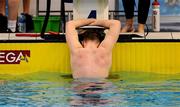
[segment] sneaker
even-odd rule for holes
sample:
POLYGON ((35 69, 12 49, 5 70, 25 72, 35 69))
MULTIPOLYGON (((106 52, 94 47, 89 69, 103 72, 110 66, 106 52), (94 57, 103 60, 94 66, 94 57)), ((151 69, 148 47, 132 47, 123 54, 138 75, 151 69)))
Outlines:
POLYGON ((16 23, 16 28, 15 32, 14 32, 9 28, 7 28, 6 33, 16 33, 20 33, 18 29, 18 23, 16 23))
POLYGON ((33 17, 32 16, 28 14, 24 14, 26 18, 26 32, 31 33, 29 32, 34 32, 34 28, 33 17))
POLYGON ((6 33, 20 33, 20 32, 16 30, 15 32, 14 32, 10 29, 8 28, 6 32, 6 33))
POLYGON ((7 31, 7 25, 8 21, 7 17, 2 15, 1 13, 0 16, 0 33, 6 33, 7 31))

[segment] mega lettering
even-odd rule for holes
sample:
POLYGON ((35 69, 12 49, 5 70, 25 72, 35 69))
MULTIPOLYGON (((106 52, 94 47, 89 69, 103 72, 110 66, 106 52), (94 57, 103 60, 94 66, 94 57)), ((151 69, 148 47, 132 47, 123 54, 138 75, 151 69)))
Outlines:
POLYGON ((30 50, 0 50, 0 64, 20 64, 21 60, 22 61, 28 62, 28 58, 26 57, 30 57, 30 50))

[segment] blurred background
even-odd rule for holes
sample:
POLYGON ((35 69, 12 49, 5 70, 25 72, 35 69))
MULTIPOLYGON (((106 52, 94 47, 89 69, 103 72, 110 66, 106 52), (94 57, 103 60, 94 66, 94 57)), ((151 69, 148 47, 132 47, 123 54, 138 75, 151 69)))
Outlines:
MULTIPOLYGON (((161 31, 180 31, 180 27, 179 28, 176 26, 180 26, 180 4, 180 0, 159 0, 160 4, 161 23, 161 31)), ((120 20, 122 23, 123 25, 125 21, 124 13, 124 9, 122 4, 122 0, 109 0, 109 10, 116 11, 121 11, 113 15, 113 18, 116 19, 120 20)), ((30 13, 35 17, 45 15, 45 12, 42 12, 46 10, 46 1, 44 0, 31 0, 31 9, 30 13)), ((53 11, 58 11, 60 10, 60 6, 61 0, 52 0, 52 4, 51 9, 53 11)), ((149 16, 147 22, 148 27, 149 25, 149 29, 151 29, 151 19, 152 7, 151 5, 149 12, 149 16)), ((70 3, 66 3, 66 11, 72 11, 72 6, 74 6, 70 3)), ((59 15, 59 12, 55 13, 51 13, 51 15, 59 15)), ((138 0, 134 0, 136 1, 136 5, 138 5, 138 0)), ((22 11, 22 7, 21 7, 19 11, 22 11)), ((135 5, 135 10, 137 10, 136 6, 135 5)), ((154 0, 151 0, 151 4, 153 1, 154 0)), ((135 23, 135 24, 136 25, 138 23, 135 23)), ((136 16, 135 19, 136 20, 136 16)))

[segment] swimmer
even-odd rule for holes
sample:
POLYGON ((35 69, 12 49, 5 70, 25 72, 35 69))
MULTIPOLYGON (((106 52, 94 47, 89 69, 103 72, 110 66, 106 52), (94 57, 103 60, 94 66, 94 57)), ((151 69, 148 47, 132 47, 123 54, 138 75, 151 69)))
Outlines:
POLYGON ((70 58, 72 73, 73 71, 73 78, 77 79, 80 78, 106 78, 108 77, 112 62, 112 51, 113 47, 117 41, 119 36, 120 30, 121 25, 119 21, 115 20, 104 20, 86 19, 82 19, 80 20, 76 20, 67 22, 66 25, 66 40, 68 45, 70 49, 70 54, 71 60, 70 58), (83 26, 89 26, 87 25, 94 26, 100 26, 108 29, 108 31, 105 36, 105 38, 101 43, 100 41, 98 31, 92 29, 86 30, 83 34, 84 39, 80 42, 79 43, 78 33, 76 29, 83 26))

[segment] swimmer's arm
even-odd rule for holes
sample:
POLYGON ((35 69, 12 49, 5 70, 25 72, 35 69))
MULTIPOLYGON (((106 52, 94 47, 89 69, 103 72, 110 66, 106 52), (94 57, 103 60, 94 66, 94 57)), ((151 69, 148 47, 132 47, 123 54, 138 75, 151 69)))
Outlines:
POLYGON ((99 22, 98 20, 96 24, 100 26, 102 26, 109 29, 107 33, 106 34, 105 39, 101 42, 100 46, 101 46, 107 49, 112 50, 112 49, 114 45, 117 41, 119 37, 121 26, 121 25, 120 21, 116 20, 100 20, 99 22))
POLYGON ((73 21, 69 21, 71 22, 67 22, 66 25, 66 41, 69 46, 71 52, 73 52, 73 51, 77 49, 75 48, 82 48, 82 46, 79 41, 78 36, 78 32, 76 31, 76 27, 73 21))

